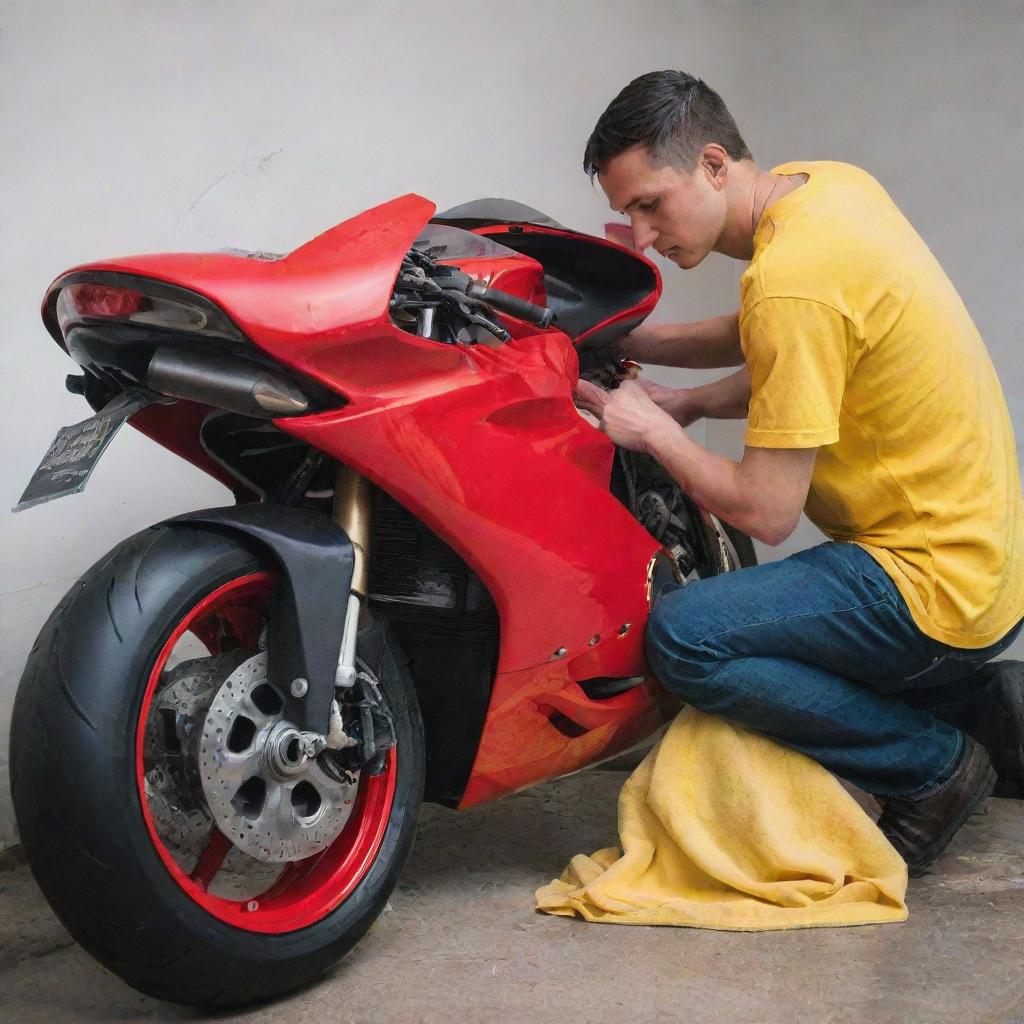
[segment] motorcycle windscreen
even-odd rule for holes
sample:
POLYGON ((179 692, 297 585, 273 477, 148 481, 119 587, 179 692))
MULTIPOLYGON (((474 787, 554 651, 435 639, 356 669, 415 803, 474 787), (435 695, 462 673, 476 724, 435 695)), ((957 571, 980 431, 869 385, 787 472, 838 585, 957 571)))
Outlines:
POLYGON ((643 322, 653 309, 661 293, 661 279, 657 268, 642 255, 606 240, 574 232, 531 225, 507 232, 489 232, 487 237, 534 259, 543 267, 547 304, 556 314, 556 326, 574 340, 578 349, 596 347, 612 343, 643 322))
POLYGON ((428 223, 410 246, 434 260, 441 261, 456 261, 462 259, 499 259, 519 256, 517 252, 495 241, 490 236, 478 234, 448 224, 428 223))
POLYGON ((564 226, 549 216, 525 204, 503 198, 483 198, 453 207, 437 215, 436 219, 442 221, 450 221, 454 220, 475 222, 474 226, 484 224, 517 223, 526 223, 564 230, 564 226))

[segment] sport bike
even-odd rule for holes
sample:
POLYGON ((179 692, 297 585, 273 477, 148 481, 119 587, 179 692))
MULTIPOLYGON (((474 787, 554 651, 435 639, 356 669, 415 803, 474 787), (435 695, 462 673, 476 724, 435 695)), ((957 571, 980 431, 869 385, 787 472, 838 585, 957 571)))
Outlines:
POLYGON ((359 940, 383 908, 410 850, 422 799, 462 810, 610 758, 649 739, 679 707, 648 673, 643 646, 645 621, 657 588, 710 576, 754 562, 751 540, 700 509, 649 457, 618 449, 572 401, 579 375, 609 389, 639 368, 621 359, 615 343, 651 313, 662 289, 655 265, 627 247, 567 228, 517 202, 481 200, 436 215, 432 202, 408 194, 339 224, 286 255, 240 251, 147 255, 87 263, 61 274, 48 289, 41 309, 45 328, 81 369, 66 385, 87 400, 95 415, 59 431, 18 508, 78 490, 123 422, 227 485, 236 503, 170 518, 124 540, 77 581, 52 613, 33 648, 15 701, 11 746, 12 789, 23 849, 42 890, 76 941, 140 991, 184 1004, 235 1006, 287 991, 322 974, 359 940))

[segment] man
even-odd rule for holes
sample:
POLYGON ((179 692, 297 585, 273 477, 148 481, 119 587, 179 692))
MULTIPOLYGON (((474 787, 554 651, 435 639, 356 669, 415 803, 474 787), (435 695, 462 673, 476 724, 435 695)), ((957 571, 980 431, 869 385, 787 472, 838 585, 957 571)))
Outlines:
POLYGON ((625 341, 625 354, 640 361, 684 367, 744 367, 710 386, 680 390, 628 382, 609 395, 582 381, 577 393, 616 444, 651 453, 700 505, 767 544, 778 545, 794 530, 802 510, 833 540, 787 558, 674 589, 657 601, 647 630, 648 659, 660 681, 687 702, 795 747, 881 799, 880 825, 915 875, 924 873, 998 780, 1002 795, 1024 795, 1024 674, 1018 661, 986 663, 1016 638, 1024 615, 1024 519, 1014 439, 1002 392, 983 342, 952 285, 926 246, 874 178, 852 165, 793 161, 767 172, 756 166, 720 96, 692 75, 670 71, 646 74, 626 87, 601 116, 585 150, 585 170, 598 178, 612 208, 628 215, 637 248, 652 247, 683 269, 695 267, 713 250, 750 263, 741 280, 739 313, 697 323, 636 329, 625 341), (738 463, 702 448, 681 428, 699 417, 748 417, 743 458, 738 463))

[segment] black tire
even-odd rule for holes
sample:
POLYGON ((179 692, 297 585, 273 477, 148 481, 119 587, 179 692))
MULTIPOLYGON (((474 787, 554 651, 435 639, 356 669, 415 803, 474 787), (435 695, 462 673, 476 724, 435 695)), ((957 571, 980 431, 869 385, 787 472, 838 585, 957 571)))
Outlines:
POLYGON ((201 599, 232 579, 269 568, 235 539, 194 528, 160 526, 132 536, 88 571, 70 590, 47 621, 31 653, 15 701, 11 732, 11 786, 21 840, 35 879, 69 932, 90 954, 141 992, 178 1003, 227 1008, 278 995, 318 978, 356 943, 382 910, 412 846, 425 775, 422 721, 408 669, 383 619, 376 619, 359 634, 359 656, 379 678, 395 720, 398 744, 396 789, 390 815, 376 859, 346 901, 315 924, 283 934, 263 934, 232 927, 200 907, 173 879, 156 852, 141 811, 134 766, 136 728, 144 691, 157 655, 176 626, 201 599))

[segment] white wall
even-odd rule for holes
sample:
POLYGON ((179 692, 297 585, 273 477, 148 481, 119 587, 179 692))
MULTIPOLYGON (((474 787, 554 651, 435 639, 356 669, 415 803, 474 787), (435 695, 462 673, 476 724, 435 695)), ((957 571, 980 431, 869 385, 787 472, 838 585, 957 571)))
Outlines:
MULTIPOLYGON (((1022 209, 1021 89, 1017 70, 1024 47, 1024 6, 1019 2, 768 3, 737 0, 694 2, 543 2, 535 0, 345 3, 275 0, 154 2, 20 2, 0 3, 0 200, 0 279, 3 478, 0 508, 11 508, 58 426, 87 415, 83 401, 62 392, 63 376, 75 368, 42 330, 37 307, 48 281, 75 262, 132 252, 243 246, 283 251, 373 203, 413 189, 445 206, 490 194, 532 203, 568 224, 599 232, 609 213, 579 168, 583 145, 596 118, 622 85, 645 70, 674 67, 700 74, 724 95, 759 160, 768 165, 789 158, 839 158, 861 163, 880 177, 946 265, 988 341, 1019 425, 1024 408, 1019 360, 1022 209)), ((0 848, 13 834, 4 757, 11 700, 28 648, 46 615, 75 577, 120 538, 160 518, 227 500, 227 491, 128 429, 118 437, 84 493, 0 521, 0 848)), ((734 308, 739 265, 716 256, 687 276, 668 266, 662 319, 698 317, 734 308)), ((737 453, 742 439, 738 424, 715 424, 708 434, 714 448, 737 453)), ((822 539, 807 525, 794 540, 799 548, 822 539)), ((707 380, 709 374, 680 375, 679 381, 707 380)))

